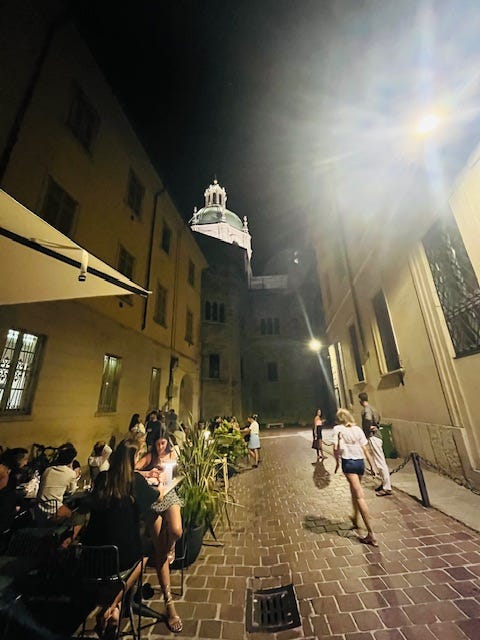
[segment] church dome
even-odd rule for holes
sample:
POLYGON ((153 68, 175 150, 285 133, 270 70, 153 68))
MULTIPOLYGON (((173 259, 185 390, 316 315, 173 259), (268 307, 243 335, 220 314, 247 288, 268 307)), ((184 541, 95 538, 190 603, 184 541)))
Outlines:
POLYGON ((221 187, 216 179, 204 192, 205 200, 205 206, 199 210, 195 208, 193 216, 188 223, 193 226, 224 223, 244 233, 248 233, 248 223, 245 216, 242 220, 233 212, 226 208, 227 195, 225 188, 221 187))
POLYGON ((240 218, 233 212, 217 204, 213 204, 205 207, 196 212, 194 224, 199 225, 210 224, 224 222, 239 230, 243 230, 244 226, 240 218))

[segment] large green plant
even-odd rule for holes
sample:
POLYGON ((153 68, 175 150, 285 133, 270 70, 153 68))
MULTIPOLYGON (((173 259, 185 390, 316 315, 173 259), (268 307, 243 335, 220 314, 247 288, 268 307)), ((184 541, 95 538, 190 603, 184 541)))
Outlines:
POLYGON ((199 527, 210 528, 213 532, 213 524, 217 516, 221 514, 226 501, 226 497, 218 481, 218 472, 222 465, 222 460, 219 455, 216 439, 210 436, 209 432, 196 428, 192 428, 185 431, 185 440, 178 449, 178 468, 183 480, 179 486, 179 493, 183 501, 182 514, 183 525, 185 530, 199 527))
POLYGON ((241 458, 245 457, 248 453, 248 449, 243 436, 239 430, 234 428, 230 422, 224 420, 221 425, 215 429, 214 436, 218 453, 220 457, 226 456, 227 461, 230 465, 234 465, 241 458))

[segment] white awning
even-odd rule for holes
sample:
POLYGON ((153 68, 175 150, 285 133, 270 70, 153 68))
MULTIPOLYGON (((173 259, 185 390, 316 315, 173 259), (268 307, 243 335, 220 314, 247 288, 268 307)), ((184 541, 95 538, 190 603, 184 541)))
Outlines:
POLYGON ((16 201, 4 191, 0 189, 0 305, 104 296, 136 294, 146 297, 149 292, 133 282, 119 272, 89 253, 66 236, 16 201))

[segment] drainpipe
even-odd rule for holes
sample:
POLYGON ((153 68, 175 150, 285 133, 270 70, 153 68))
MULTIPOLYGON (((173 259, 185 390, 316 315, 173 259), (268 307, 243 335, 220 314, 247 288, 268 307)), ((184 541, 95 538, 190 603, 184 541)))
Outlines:
MULTIPOLYGON (((155 193, 154 198, 150 235, 150 239, 147 263, 147 268, 145 280, 145 287, 147 291, 151 291, 151 270, 154 242, 154 235, 156 224, 156 220, 158 205, 158 201, 160 197, 167 189, 163 188, 155 193)), ((148 304, 150 296, 147 295, 144 300, 144 306, 141 330, 144 331, 146 327, 148 304)))
POLYGON ((26 114, 30 105, 47 57, 49 53, 54 37, 61 26, 67 22, 68 17, 67 13, 62 13, 48 26, 45 38, 41 47, 40 52, 33 66, 29 80, 7 137, 5 146, 0 157, 0 185, 2 184, 12 155, 25 119, 26 114))

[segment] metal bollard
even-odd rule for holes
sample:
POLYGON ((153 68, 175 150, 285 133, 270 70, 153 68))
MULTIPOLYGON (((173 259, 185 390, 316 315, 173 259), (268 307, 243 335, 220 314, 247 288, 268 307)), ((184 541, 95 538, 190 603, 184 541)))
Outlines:
POLYGON ((428 494, 424 478, 418 453, 412 451, 411 455, 418 483, 422 501, 423 507, 431 507, 428 494))

